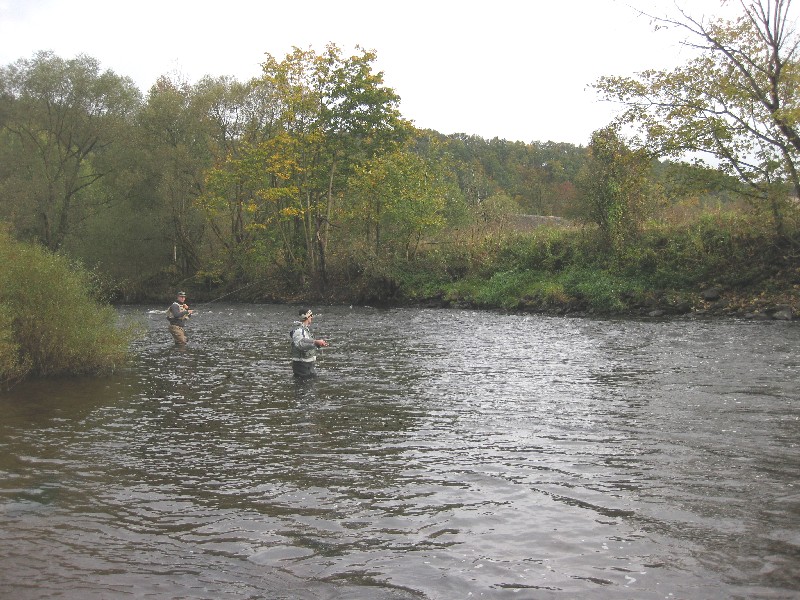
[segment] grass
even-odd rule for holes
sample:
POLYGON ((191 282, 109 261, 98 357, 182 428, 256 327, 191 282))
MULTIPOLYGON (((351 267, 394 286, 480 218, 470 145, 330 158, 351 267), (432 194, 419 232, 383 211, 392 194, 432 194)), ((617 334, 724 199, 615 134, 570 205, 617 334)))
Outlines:
POLYGON ((797 290, 800 285, 800 260, 791 240, 800 238, 797 232, 779 240, 764 221, 738 213, 717 213, 701 216, 690 224, 649 224, 637 238, 623 248, 614 249, 606 245, 596 231, 589 228, 541 229, 526 234, 510 233, 505 236, 493 236, 472 247, 459 246, 450 256, 428 255, 401 271, 414 275, 401 277, 400 294, 410 302, 437 300, 444 304, 554 312, 583 311, 598 314, 621 314, 663 308, 688 307, 704 287, 719 286, 737 296, 740 305, 748 303, 741 298, 771 296, 775 302, 797 302, 797 290), (458 270, 443 268, 442 264, 459 265, 458 270))

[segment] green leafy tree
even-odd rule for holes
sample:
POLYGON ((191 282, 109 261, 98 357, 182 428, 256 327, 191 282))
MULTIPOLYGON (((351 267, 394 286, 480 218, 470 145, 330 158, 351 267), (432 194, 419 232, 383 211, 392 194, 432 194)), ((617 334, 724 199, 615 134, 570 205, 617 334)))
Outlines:
POLYGON ((208 113, 210 109, 207 102, 197 99, 201 95, 194 86, 162 76, 149 91, 139 119, 144 160, 142 166, 149 194, 142 198, 143 205, 153 208, 161 224, 159 235, 162 242, 167 244, 169 261, 181 279, 191 276, 204 266, 203 245, 207 238, 206 221, 202 212, 194 204, 204 192, 205 171, 213 165, 217 155, 225 153, 214 140, 208 113))
POLYGON ((236 187, 226 188, 224 194, 207 196, 207 172, 237 157, 241 146, 259 127, 253 124, 254 103, 250 98, 252 87, 227 77, 205 77, 194 85, 161 77, 151 89, 139 120, 141 126, 143 155, 142 165, 150 192, 150 200, 145 202, 157 211, 162 225, 161 236, 171 249, 170 254, 181 279, 200 272, 215 278, 238 269, 236 263, 241 248, 248 243, 249 237, 246 192, 236 187))
POLYGON ((401 118, 398 109, 399 97, 383 83, 383 73, 373 72, 374 53, 359 49, 355 55, 347 57, 332 43, 323 54, 296 48, 281 61, 268 54, 263 66, 263 75, 253 83, 264 101, 260 113, 269 124, 262 127, 263 136, 249 139, 238 154, 229 154, 209 176, 209 193, 202 201, 208 206, 219 206, 239 193, 250 216, 249 229, 261 233, 251 241, 259 253, 280 244, 287 273, 305 283, 306 273, 316 274, 324 287, 328 277, 328 250, 331 239, 331 224, 335 221, 347 181, 356 168, 374 157, 390 151, 408 137, 411 131, 410 124, 401 118))
POLYGON ((407 260, 414 260, 421 242, 426 238, 442 230, 445 226, 448 206, 461 197, 454 177, 443 161, 424 157, 407 149, 400 149, 394 152, 376 157, 357 170, 350 183, 351 217, 360 224, 359 228, 363 231, 372 255, 376 257, 400 254, 407 260))
POLYGON ((742 14, 734 20, 699 20, 682 11, 679 18, 655 18, 656 25, 680 28, 688 35, 686 44, 697 52, 697 57, 674 70, 646 71, 635 77, 603 77, 596 84, 596 88, 609 99, 619 101, 627 107, 618 122, 637 125, 644 136, 642 142, 657 155, 678 157, 696 153, 707 156, 727 172, 736 176, 748 185, 752 196, 770 207, 778 234, 783 232, 783 211, 788 195, 783 184, 788 183, 796 196, 800 196, 800 181, 797 164, 800 153, 800 59, 797 52, 800 41, 790 19, 791 0, 741 1, 742 14))
POLYGON ((597 224, 600 230, 615 249, 619 250, 628 245, 640 226, 645 212, 650 166, 650 160, 644 150, 631 150, 621 138, 616 128, 610 126, 592 133, 588 162, 580 177, 580 183, 585 204, 585 215, 588 220, 597 224))
POLYGON ((505 192, 499 192, 492 195, 477 206, 473 207, 473 218, 476 229, 484 233, 493 229, 502 230, 507 228, 511 225, 513 217, 520 213, 519 206, 515 200, 505 192))
MULTIPOLYGON (((249 258, 257 236, 256 191, 260 187, 253 184, 248 168, 254 158, 250 150, 262 142, 268 140, 278 132, 276 121, 276 102, 269 86, 261 84, 258 80, 242 83, 227 77, 213 78, 205 77, 191 91, 190 111, 197 125, 203 133, 208 159, 194 197, 194 207, 200 209, 208 225, 211 239, 206 240, 214 258, 213 276, 221 278, 244 277, 250 269, 249 258)), ((261 175, 256 166, 251 173, 261 175)))
POLYGON ((140 93, 130 79, 118 76, 111 71, 101 71, 96 59, 82 55, 70 60, 62 59, 49 52, 39 52, 30 60, 23 59, 0 69, 0 150, 5 168, 1 171, 4 200, 2 211, 6 218, 17 224, 19 233, 38 239, 49 249, 57 250, 63 245, 76 219, 81 218, 82 205, 92 202, 106 202, 109 198, 92 196, 91 189, 121 165, 114 155, 117 140, 125 137, 121 132, 129 126, 140 104, 140 93))

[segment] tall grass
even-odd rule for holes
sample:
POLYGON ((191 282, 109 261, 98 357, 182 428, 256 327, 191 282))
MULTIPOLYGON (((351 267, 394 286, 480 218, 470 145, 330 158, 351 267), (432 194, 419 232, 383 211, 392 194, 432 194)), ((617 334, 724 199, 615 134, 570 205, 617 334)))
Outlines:
POLYGON ((113 307, 102 304, 90 296, 91 282, 87 272, 70 264, 66 258, 51 253, 38 246, 16 242, 0 230, 0 384, 6 386, 27 377, 44 377, 62 375, 102 374, 111 371, 126 358, 131 331, 117 326, 117 314, 113 307))
POLYGON ((461 243, 442 263, 442 256, 424 257, 414 265, 414 277, 405 277, 401 293, 411 300, 438 298, 448 304, 554 311, 586 311, 610 314, 662 305, 666 308, 685 304, 707 286, 715 285, 747 295, 754 295, 765 289, 792 286, 793 281, 776 279, 800 271, 797 254, 776 236, 768 221, 741 211, 703 213, 688 223, 651 223, 622 247, 610 247, 592 227, 547 228, 489 236, 470 246, 461 243))

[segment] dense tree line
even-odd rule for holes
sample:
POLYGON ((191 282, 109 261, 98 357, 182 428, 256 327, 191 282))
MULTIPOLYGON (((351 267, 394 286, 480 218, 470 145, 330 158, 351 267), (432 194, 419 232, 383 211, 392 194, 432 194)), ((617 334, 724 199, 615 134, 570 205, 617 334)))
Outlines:
POLYGON ((374 54, 365 51, 346 57, 332 44, 322 54, 296 49, 281 60, 268 56, 261 77, 243 83, 227 77, 207 78, 193 84, 162 77, 143 95, 128 78, 101 69, 97 60, 83 55, 68 60, 44 51, 0 69, 0 215, 16 237, 74 256, 107 275, 128 298, 192 277, 209 285, 255 281, 268 273, 291 287, 326 286, 333 272, 362 267, 372 260, 412 260, 422 244, 449 228, 487 228, 509 212, 568 215, 576 201, 575 179, 585 160, 586 148, 553 142, 527 144, 418 130, 399 114, 399 98, 373 69, 374 54))
POLYGON ((586 147, 549 141, 526 143, 417 129, 399 112, 400 99, 374 68, 375 54, 359 48, 349 57, 333 44, 320 53, 296 48, 282 59, 266 55, 261 76, 244 83, 223 75, 191 83, 163 76, 144 94, 126 77, 101 68, 97 60, 83 55, 68 60, 45 51, 0 68, 0 219, 15 237, 76 258, 101 275, 122 299, 162 295, 187 281, 207 290, 257 284, 263 297, 320 292, 360 279, 381 278, 395 266, 414 262, 427 247, 480 242, 514 226, 514 214, 551 215, 594 224, 615 252, 634 242, 643 225, 691 204, 733 203, 749 189, 754 200, 771 209, 777 232, 782 235, 790 189, 797 190, 797 45, 784 24, 789 1, 752 3, 737 23, 704 23, 685 16, 681 24, 707 46, 699 60, 672 73, 645 73, 639 80, 609 77, 597 83, 598 90, 629 105, 618 121, 594 133, 586 147), (660 161, 685 151, 711 150, 723 168, 660 161), (622 130, 639 124, 644 137, 624 139, 622 130))

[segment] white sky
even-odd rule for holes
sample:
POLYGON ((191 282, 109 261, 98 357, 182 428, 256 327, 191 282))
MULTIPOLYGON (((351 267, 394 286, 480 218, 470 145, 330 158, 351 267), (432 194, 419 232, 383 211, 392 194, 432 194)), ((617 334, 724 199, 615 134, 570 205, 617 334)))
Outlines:
MULTIPOLYGON (((637 8, 658 15, 675 14, 674 0, 405 0, 390 3, 379 0, 137 0, 0 0, 0 66, 31 57, 36 51, 50 50, 66 60, 82 53, 100 60, 102 67, 132 78, 144 94, 162 73, 195 82, 205 75, 228 75, 244 81, 258 75, 265 51, 281 60, 295 46, 320 52, 332 41, 348 55, 357 45, 377 51, 376 69, 384 72, 385 82, 401 96, 401 114, 421 128, 431 128, 445 134, 460 133, 527 142, 550 141, 587 145, 592 132, 610 122, 617 107, 601 101, 590 85, 602 75, 629 75, 645 69, 666 67, 684 62, 688 56, 673 31, 654 31, 649 19, 637 14, 637 8)), ((675 0, 694 16, 721 15, 720 0, 675 0)))

